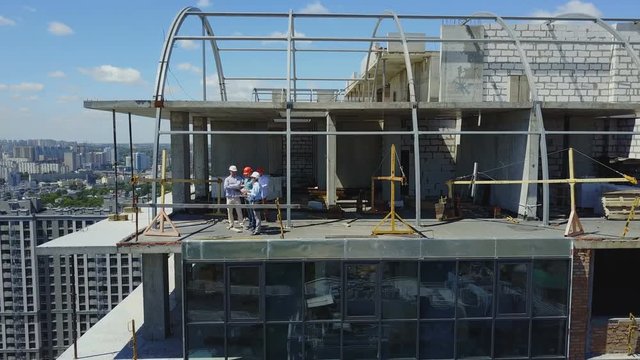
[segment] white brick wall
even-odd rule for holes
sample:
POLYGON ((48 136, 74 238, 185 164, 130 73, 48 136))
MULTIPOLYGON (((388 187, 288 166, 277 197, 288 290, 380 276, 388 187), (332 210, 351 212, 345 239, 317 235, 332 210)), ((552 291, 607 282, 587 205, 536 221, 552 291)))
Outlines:
MULTIPOLYGON (((522 45, 535 77, 541 100, 552 102, 574 101, 579 102, 619 102, 640 101, 640 80, 636 69, 625 49, 620 46, 592 44, 541 44, 523 43, 522 45)), ((507 101, 507 90, 510 76, 525 75, 514 43, 487 43, 484 47, 483 92, 483 101, 507 101)), ((585 40, 610 41, 614 38, 607 32, 595 24, 518 24, 513 28, 516 35, 525 38, 543 38, 563 40, 585 40)), ((485 25, 485 38, 508 39, 507 33, 497 24, 485 25)), ((636 30, 623 31, 623 36, 631 41, 640 41, 640 32, 636 30)), ((635 50, 640 51, 640 46, 635 50)))

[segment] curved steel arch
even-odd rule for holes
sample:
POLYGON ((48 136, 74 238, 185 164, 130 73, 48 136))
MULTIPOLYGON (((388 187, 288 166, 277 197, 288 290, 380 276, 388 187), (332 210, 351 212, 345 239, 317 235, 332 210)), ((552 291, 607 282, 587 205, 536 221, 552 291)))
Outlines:
MULTIPOLYGON (((156 108, 156 118, 155 131, 152 174, 153 178, 158 178, 158 163, 159 141, 162 115, 162 111, 167 72, 175 38, 183 23, 187 16, 197 14, 203 12, 195 7, 186 7, 178 13, 172 22, 170 28, 169 35, 166 39, 163 46, 157 72, 154 96, 154 105, 156 108)), ((217 44, 214 38, 210 40, 216 64, 221 96, 222 101, 227 101, 226 88, 224 82, 224 76, 222 70, 222 65, 217 44)), ((213 30, 207 18, 199 14, 208 35, 213 36, 213 30)), ((157 185, 155 181, 152 184, 152 193, 157 194, 157 185)), ((157 197, 153 195, 152 203, 157 205, 157 197)), ((157 208, 154 207, 152 211, 153 216, 156 216, 157 208)))
MULTIPOLYGON (((546 143, 546 137, 541 107, 541 103, 539 99, 535 78, 519 38, 504 20, 504 19, 496 14, 489 12, 478 12, 471 16, 486 16, 494 18, 497 23, 506 31, 508 35, 514 43, 516 47, 527 78, 533 105, 530 117, 530 131, 538 131, 540 136, 539 144, 540 148, 540 155, 542 170, 542 176, 543 180, 549 180, 548 163, 548 155, 546 143), (534 125, 538 128, 531 129, 531 125, 534 125)), ((543 183, 543 225, 549 225, 549 183, 543 183)))
MULTIPOLYGON (((417 105, 415 87, 415 83, 413 74, 406 36, 399 18, 395 12, 388 10, 384 14, 392 16, 395 23, 401 39, 407 76, 409 92, 409 100, 412 104, 412 124, 414 143, 414 157, 415 187, 416 207, 415 205, 416 218, 415 220, 416 226, 420 226, 421 212, 421 206, 420 159, 419 132, 417 114, 417 105)), ((373 42, 372 40, 369 46, 365 71, 365 76, 368 71, 371 49, 373 42)), ((383 19, 381 16, 377 21, 373 33, 373 37, 375 37, 380 24, 383 19)))
POLYGON ((582 13, 565 13, 557 16, 553 19, 546 22, 548 24, 563 18, 567 18, 574 17, 572 18, 580 17, 593 20, 595 23, 608 32, 617 40, 623 43, 623 45, 626 49, 629 55, 632 59, 639 71, 640 71, 640 58, 634 51, 628 40, 627 42, 624 38, 620 33, 620 32, 604 21, 599 17, 594 16, 582 13))
MULTIPOLYGON (((158 67, 154 97, 157 107, 158 103, 164 100, 164 93, 166 81, 166 77, 175 39, 186 17, 190 15, 197 15, 204 20, 203 23, 208 36, 213 36, 214 32, 207 18, 199 14, 203 12, 195 7, 186 7, 178 13, 171 24, 169 34, 164 43, 158 67)), ((227 101, 226 89, 219 50, 215 39, 211 39, 210 42, 216 65, 218 80, 219 82, 221 101, 227 101)))

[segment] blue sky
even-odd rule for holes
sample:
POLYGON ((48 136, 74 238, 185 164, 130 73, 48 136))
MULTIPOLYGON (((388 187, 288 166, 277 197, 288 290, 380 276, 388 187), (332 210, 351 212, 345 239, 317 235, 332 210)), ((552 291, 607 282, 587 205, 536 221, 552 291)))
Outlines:
MULTIPOLYGON (((194 0, 190 1, 124 0, 99 1, 79 0, 0 0, 0 139, 50 138, 64 140, 99 142, 111 142, 111 114, 82 109, 82 101, 86 99, 151 99, 160 52, 167 29, 177 12, 185 6, 197 6, 206 11, 256 11, 285 12, 289 10, 310 12, 377 13, 390 9, 400 14, 465 15, 480 11, 490 11, 503 15, 550 15, 570 11, 578 11, 606 17, 640 17, 640 0, 577 1, 523 0, 405 1, 236 1, 194 0)), ((167 99, 200 99, 202 95, 202 69, 200 43, 184 43, 176 46, 167 85, 167 99)), ((284 76, 286 63, 284 54, 272 52, 260 55, 244 53, 225 53, 223 59, 225 76, 284 76)), ((358 69, 362 54, 343 55, 310 53, 299 54, 299 76, 322 76, 347 77, 358 69)), ((211 20, 215 31, 222 35, 274 35, 287 33, 286 19, 222 19, 216 18, 211 20)), ((299 21, 295 27, 300 36, 370 36, 374 21, 370 19, 353 21, 299 21)), ((284 85, 264 82, 233 82, 228 84, 231 97, 248 100, 251 89, 256 86, 282 86, 284 85)), ((153 141, 153 120, 145 118, 134 118, 134 142, 149 142, 153 141)), ((439 22, 405 21, 405 31, 437 35, 439 22)), ((326 83, 308 82, 300 87, 343 87, 343 83, 326 83)), ((118 136, 124 142, 127 138, 125 117, 120 116, 118 136)), ((213 78, 214 60, 209 55, 207 65, 207 77, 213 78)), ((393 24, 389 21, 382 26, 380 35, 394 30, 393 24)), ((198 34, 192 23, 185 23, 184 33, 198 34)), ((214 86, 208 88, 209 98, 217 98, 214 86)), ((301 47, 319 47, 325 44, 301 43, 301 47)), ((331 46, 365 47, 364 43, 331 46)), ((257 42, 256 46, 279 46, 257 42)), ((235 47, 240 44, 221 44, 235 47)))

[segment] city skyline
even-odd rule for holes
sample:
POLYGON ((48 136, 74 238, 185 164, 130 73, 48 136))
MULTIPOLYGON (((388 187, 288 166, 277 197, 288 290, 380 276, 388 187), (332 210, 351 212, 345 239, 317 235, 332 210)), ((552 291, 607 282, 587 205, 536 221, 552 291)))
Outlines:
MULTIPOLYGON (((92 99, 151 99, 160 47, 174 13, 181 7, 196 6, 205 11, 236 11, 285 12, 290 9, 297 12, 325 13, 329 12, 350 13, 362 12, 375 13, 391 9, 398 13, 439 14, 449 13, 466 14, 482 11, 527 15, 550 16, 567 12, 578 12, 607 17, 625 17, 640 10, 640 4, 631 0, 611 2, 601 1, 555 1, 547 0, 528 3, 495 0, 478 3, 473 1, 416 4, 409 1, 399 1, 390 6, 382 1, 369 2, 365 10, 357 3, 344 3, 337 1, 278 1, 250 4, 213 2, 208 0, 171 2, 159 4, 146 0, 130 4, 119 1, 100 4, 80 2, 57 4, 43 1, 5 2, 0 6, 0 39, 7 49, 14 49, 13 53, 0 59, 0 107, 1 139, 52 138, 58 140, 100 143, 112 143, 111 113, 83 110, 81 101, 92 99), (122 41, 132 34, 140 41, 122 41)), ((202 99, 202 70, 199 65, 200 43, 184 40, 175 50, 176 62, 168 78, 167 98, 202 99)), ((221 35, 261 35, 276 36, 286 33, 286 21, 279 32, 263 34, 273 28, 270 19, 249 25, 219 23, 217 28, 232 32, 221 35), (241 34, 232 31, 239 28, 248 29, 252 34, 241 34)), ((262 86, 282 86, 269 81, 230 82, 227 88, 231 100, 250 100, 252 88, 262 86)), ((340 58, 334 70, 331 63, 317 65, 317 72, 329 71, 340 77, 350 76, 344 69, 358 70, 361 54, 340 58)), ((154 119, 133 117, 133 136, 136 143, 153 143, 154 119)), ((232 76, 241 74, 250 66, 255 66, 250 59, 236 54, 226 55, 225 73, 232 76)), ((270 58, 258 62, 273 75, 284 73, 281 60, 270 58)), ((127 116, 117 115, 118 143, 128 140, 127 116)), ((321 30, 312 23, 295 29, 298 36, 314 36, 321 30)), ((408 21, 405 31, 417 31, 436 34, 439 27, 413 29, 408 21)), ((206 78, 215 77, 213 62, 208 59, 206 78)), ((212 80, 208 89, 210 99, 215 99, 217 90, 212 80)), ((307 87, 327 87, 328 83, 308 82, 307 87)), ((392 23, 383 24, 381 31, 394 31, 392 23)), ((299 46, 320 46, 309 42, 299 46)), ((345 24, 344 31, 355 25, 345 24)), ((257 67, 254 71, 265 72, 257 67)))

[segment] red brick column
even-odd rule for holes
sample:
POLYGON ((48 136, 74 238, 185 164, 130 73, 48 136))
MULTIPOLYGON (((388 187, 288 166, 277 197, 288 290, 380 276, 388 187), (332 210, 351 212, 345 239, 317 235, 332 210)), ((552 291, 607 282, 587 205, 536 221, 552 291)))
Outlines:
POLYGON ((589 298, 590 294, 590 278, 592 275, 591 267, 593 254, 593 249, 573 249, 573 256, 572 283, 570 324, 569 335, 569 359, 582 360, 586 359, 586 349, 588 330, 588 325, 590 317, 589 298))

